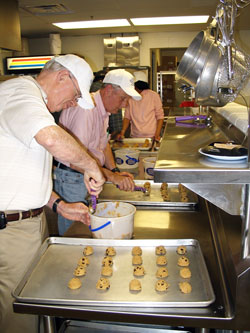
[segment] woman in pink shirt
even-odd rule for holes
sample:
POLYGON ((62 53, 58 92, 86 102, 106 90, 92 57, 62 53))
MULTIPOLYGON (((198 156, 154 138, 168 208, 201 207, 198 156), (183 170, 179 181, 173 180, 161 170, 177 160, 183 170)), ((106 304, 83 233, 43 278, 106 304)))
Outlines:
POLYGON ((154 91, 150 89, 148 83, 140 80, 135 82, 135 89, 141 94, 142 98, 141 100, 137 101, 130 99, 128 105, 125 110, 122 130, 117 138, 123 138, 126 131, 130 123, 131 126, 131 132, 130 136, 133 137, 155 138, 156 141, 160 140, 160 135, 163 124, 164 117, 164 113, 161 100, 159 95, 154 91))

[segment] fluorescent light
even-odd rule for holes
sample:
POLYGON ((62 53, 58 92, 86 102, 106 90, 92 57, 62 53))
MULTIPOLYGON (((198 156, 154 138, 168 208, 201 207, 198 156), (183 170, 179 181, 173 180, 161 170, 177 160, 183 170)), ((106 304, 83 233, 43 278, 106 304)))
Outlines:
POLYGON ((208 15, 205 15, 201 16, 182 16, 162 17, 142 18, 130 18, 131 22, 135 25, 141 26, 152 25, 163 25, 184 24, 191 24, 202 23, 206 23, 209 17, 208 15))
POLYGON ((98 28, 113 27, 126 26, 130 26, 130 24, 127 19, 113 19, 109 20, 97 20, 85 21, 65 22, 54 23, 52 24, 62 29, 74 29, 93 28, 98 28))

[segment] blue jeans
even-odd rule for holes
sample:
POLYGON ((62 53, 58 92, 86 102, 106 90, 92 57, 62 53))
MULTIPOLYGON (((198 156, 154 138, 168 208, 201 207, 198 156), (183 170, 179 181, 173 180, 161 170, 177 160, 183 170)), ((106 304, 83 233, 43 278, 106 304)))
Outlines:
MULTIPOLYGON (((54 171, 53 183, 54 187, 54 191, 59 195, 67 202, 77 202, 81 201, 82 202, 87 203, 86 197, 88 193, 83 178, 83 174, 64 170, 57 167, 54 171)), ((70 226, 73 221, 67 219, 58 214, 58 227, 59 235, 62 236, 70 226)))

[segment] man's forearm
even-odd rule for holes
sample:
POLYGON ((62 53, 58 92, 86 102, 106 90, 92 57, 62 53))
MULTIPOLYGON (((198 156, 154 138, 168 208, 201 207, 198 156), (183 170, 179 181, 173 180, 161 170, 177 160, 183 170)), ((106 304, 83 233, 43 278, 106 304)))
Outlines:
POLYGON ((120 134, 124 136, 126 131, 129 126, 130 122, 130 120, 126 118, 123 119, 123 124, 122 129, 120 133, 120 134))
POLYGON ((84 146, 80 144, 68 133, 64 130, 58 126, 49 126, 44 128, 37 133, 35 137, 36 141, 40 144, 47 150, 56 158, 63 161, 68 162, 78 168, 85 170, 90 170, 94 167, 96 167, 96 164, 92 157, 88 154, 84 146))
POLYGON ((113 155, 111 148, 109 143, 108 143, 104 151, 105 161, 105 166, 109 169, 111 170, 116 167, 115 161, 113 155))
POLYGON ((157 121, 157 125, 155 134, 155 138, 159 137, 160 135, 164 120, 165 119, 160 119, 158 120, 157 121))

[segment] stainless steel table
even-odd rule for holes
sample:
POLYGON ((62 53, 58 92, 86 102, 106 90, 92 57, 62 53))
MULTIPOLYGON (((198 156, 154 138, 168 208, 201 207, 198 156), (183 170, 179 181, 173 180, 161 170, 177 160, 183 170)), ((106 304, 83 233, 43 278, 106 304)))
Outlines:
MULTIPOLYGON (((37 314, 42 315, 45 319, 47 331, 53 330, 53 317, 59 317, 83 320, 98 320, 112 322, 138 323, 177 326, 241 330, 249 330, 250 324, 249 309, 250 287, 250 258, 241 259, 241 238, 242 221, 239 216, 232 216, 200 198, 199 210, 193 212, 160 210, 137 206, 138 214, 135 223, 135 238, 141 239, 154 238, 158 239, 175 238, 193 238, 199 241, 211 279, 216 299, 208 308, 127 308, 72 306, 37 304, 18 302, 14 302, 14 311, 21 313, 37 314)), ((197 149, 206 143, 208 138, 215 139, 227 137, 226 131, 221 131, 221 126, 214 122, 213 127, 191 131, 190 128, 179 129, 170 121, 165 132, 165 136, 159 152, 156 168, 158 172, 158 182, 165 180, 172 182, 189 182, 194 173, 199 181, 203 179, 202 174, 208 182, 214 170, 209 168, 204 168, 200 166, 197 149), (178 178, 181 174, 179 161, 190 163, 194 161, 196 168, 188 172, 186 168, 183 169, 183 178, 178 178), (176 141, 184 137, 183 146, 176 141), (194 138, 189 140, 187 133, 192 134, 194 138), (189 149, 184 150, 184 142, 189 149), (169 159, 169 169, 166 164, 169 159)), ((242 181, 247 179, 250 174, 248 168, 244 167, 232 171, 234 175, 227 175, 231 170, 220 170, 224 182, 232 178, 238 180, 238 175, 242 175, 242 181)), ((83 225, 75 222, 66 234, 71 237, 85 237, 89 235, 83 225)))
MULTIPOLYGON (((72 306, 37 304, 17 302, 14 303, 14 311, 22 313, 38 314, 44 316, 49 331, 54 328, 51 324, 53 317, 60 317, 84 320, 101 320, 108 321, 165 325, 207 328, 242 329, 246 329, 245 322, 239 322, 234 317, 235 315, 225 282, 225 277, 221 267, 221 263, 215 248, 213 236, 211 229, 211 222, 214 208, 212 207, 211 211, 208 215, 208 207, 203 200, 200 201, 200 211, 184 212, 174 212, 151 210, 138 210, 137 218, 135 221, 135 238, 142 239, 194 238, 198 240, 200 244, 210 276, 216 297, 215 302, 206 308, 150 308, 102 307, 72 306)), ((80 223, 75 222, 67 233, 68 236, 86 237, 86 228, 80 223)), ((229 229, 229 234, 238 240, 240 233, 232 222, 233 229, 229 229)), ((233 245, 234 246, 233 253, 236 258, 239 250, 234 240, 233 245)))

